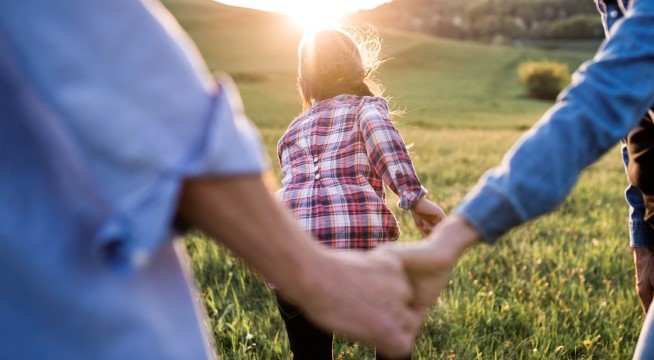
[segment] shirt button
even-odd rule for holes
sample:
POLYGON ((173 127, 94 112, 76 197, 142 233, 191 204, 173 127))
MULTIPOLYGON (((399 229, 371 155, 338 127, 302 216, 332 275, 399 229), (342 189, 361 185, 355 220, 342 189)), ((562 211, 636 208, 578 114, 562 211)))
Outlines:
POLYGON ((316 174, 315 177, 316 180, 319 180, 321 178, 320 174, 316 174))
POLYGON ((317 163, 318 161, 318 157, 314 157, 313 160, 314 163, 317 163))
POLYGON ((319 166, 316 166, 314 170, 316 172, 320 171, 319 170, 319 166))

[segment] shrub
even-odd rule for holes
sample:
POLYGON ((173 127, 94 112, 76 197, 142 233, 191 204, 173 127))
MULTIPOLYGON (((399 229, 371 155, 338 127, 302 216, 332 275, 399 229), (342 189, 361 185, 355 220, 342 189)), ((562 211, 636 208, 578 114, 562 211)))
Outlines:
POLYGON ((540 99, 551 100, 555 99, 559 92, 570 82, 570 75, 567 64, 546 60, 540 61, 530 61, 520 64, 518 71, 520 80, 525 84, 529 96, 540 99))

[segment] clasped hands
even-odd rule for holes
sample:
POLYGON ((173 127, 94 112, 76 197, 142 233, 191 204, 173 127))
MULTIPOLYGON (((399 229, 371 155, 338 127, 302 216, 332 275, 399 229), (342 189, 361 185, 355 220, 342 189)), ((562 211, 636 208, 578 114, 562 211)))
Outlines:
MULTIPOLYGON (((439 223, 424 241, 385 246, 366 254, 357 253, 337 254, 339 258, 357 263, 364 271, 346 274, 347 280, 344 284, 356 279, 362 288, 351 290, 353 295, 358 297, 349 308, 349 313, 344 316, 334 313, 329 326, 336 330, 377 346, 377 351, 388 357, 406 357, 410 352, 421 328, 423 319, 429 308, 437 299, 449 281, 450 274, 457 261, 466 249, 480 243, 480 235, 465 219, 455 216, 439 223)), ((654 293, 654 251, 650 248, 636 248, 634 253, 637 287, 643 310, 647 312, 654 293)))
POLYGON ((313 298, 304 299, 306 315, 319 325, 375 345, 378 352, 388 357, 406 357, 411 351, 427 311, 447 284, 452 269, 465 249, 479 242, 477 233, 463 218, 453 217, 439 223, 426 240, 414 243, 384 246, 368 253, 348 252, 330 254, 331 259, 339 263, 336 267, 329 266, 337 272, 323 277, 320 284, 314 284, 313 298))

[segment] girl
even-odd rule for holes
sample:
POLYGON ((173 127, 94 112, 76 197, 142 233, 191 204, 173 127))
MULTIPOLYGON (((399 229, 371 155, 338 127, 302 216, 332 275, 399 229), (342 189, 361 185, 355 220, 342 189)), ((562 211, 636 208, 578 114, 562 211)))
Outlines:
MULTIPOLYGON (((399 230, 397 220, 385 203, 384 184, 400 197, 399 207, 410 211, 422 234, 426 235, 434 225, 446 217, 442 209, 425 198, 427 192, 420 184, 402 138, 391 122, 387 102, 381 95, 383 88, 370 77, 379 64, 380 40, 375 36, 359 43, 345 30, 324 30, 304 35, 299 47, 299 68, 298 85, 304 112, 293 121, 278 143, 278 155, 283 176, 282 187, 276 195, 293 212, 302 228, 310 232, 325 246, 333 249, 368 250, 386 242, 398 240, 399 230)), ((332 360, 332 335, 314 326, 304 318, 301 309, 277 296, 280 313, 284 321, 294 359, 332 360)))

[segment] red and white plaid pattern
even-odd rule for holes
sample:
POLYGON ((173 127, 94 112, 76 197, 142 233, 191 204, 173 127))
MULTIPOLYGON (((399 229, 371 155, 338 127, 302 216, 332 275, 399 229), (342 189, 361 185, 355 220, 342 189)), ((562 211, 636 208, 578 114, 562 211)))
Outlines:
POLYGON ((402 138, 390 120, 387 102, 383 97, 364 97, 352 95, 340 95, 333 98, 317 102, 309 109, 293 121, 278 143, 278 155, 283 176, 282 185, 276 197, 293 212, 302 228, 310 232, 324 245, 333 249, 371 249, 383 242, 397 240, 400 232, 397 220, 385 203, 384 183, 400 196, 399 207, 409 209, 425 191, 420 184, 402 138))

